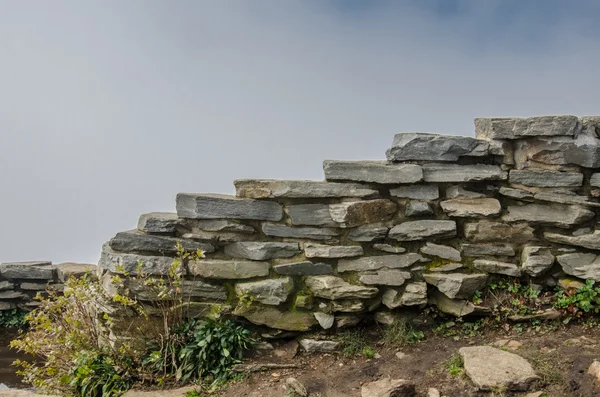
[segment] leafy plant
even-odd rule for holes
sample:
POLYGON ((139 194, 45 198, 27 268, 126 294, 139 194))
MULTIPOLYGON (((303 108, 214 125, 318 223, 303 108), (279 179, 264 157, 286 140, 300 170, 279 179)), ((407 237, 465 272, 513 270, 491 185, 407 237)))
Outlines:
POLYGON ((444 362, 444 366, 451 377, 456 377, 462 374, 463 372, 464 363, 462 358, 459 354, 455 354, 444 362))
POLYGON ((364 357, 368 359, 374 359, 376 356, 377 358, 377 352, 369 346, 365 346, 362 352, 364 357))
POLYGON ((26 323, 25 319, 28 313, 28 312, 18 309, 9 309, 11 310, 0 311, 0 327, 9 328, 22 328, 26 326, 26 323))
POLYGON ((106 355, 93 352, 81 351, 75 361, 75 367, 71 369, 68 375, 69 379, 69 386, 73 387, 79 396, 84 397, 118 396, 129 389, 134 382, 134 378, 129 374, 126 368, 118 369, 112 359, 106 355))
POLYGON ((571 316, 578 317, 588 313, 600 313, 600 287, 595 287, 595 284, 593 280, 587 280, 584 286, 581 287, 576 290, 559 290, 557 294, 558 298, 555 303, 555 307, 562 310, 567 314, 571 316))
POLYGON ((423 332, 414 329, 410 322, 403 318, 397 319, 390 325, 384 329, 383 338, 386 343, 393 346, 400 347, 410 344, 414 344, 426 338, 423 332))

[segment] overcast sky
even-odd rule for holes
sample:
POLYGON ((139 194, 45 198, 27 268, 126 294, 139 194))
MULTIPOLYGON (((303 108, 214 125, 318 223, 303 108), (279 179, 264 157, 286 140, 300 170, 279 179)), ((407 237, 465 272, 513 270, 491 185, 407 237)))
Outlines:
POLYGON ((238 178, 322 179, 323 159, 382 159, 396 132, 416 131, 473 136, 473 118, 483 116, 526 116, 548 114, 600 115, 600 2, 595 0, 358 1, 226 0, 203 1, 93 0, 0 0, 0 261, 37 260, 97 262, 102 244, 119 231, 134 228, 141 212, 173 211, 178 191, 234 193, 232 181, 238 178))

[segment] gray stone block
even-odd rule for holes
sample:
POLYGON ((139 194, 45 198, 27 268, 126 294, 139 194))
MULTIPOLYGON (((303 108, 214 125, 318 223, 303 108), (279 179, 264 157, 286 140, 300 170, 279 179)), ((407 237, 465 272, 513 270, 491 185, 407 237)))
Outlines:
POLYGON ((462 260, 460 252, 456 249, 452 247, 428 242, 420 250, 420 252, 427 255, 441 257, 439 258, 455 261, 460 261, 462 260))
POLYGON ((254 300, 267 305, 278 305, 287 301, 294 289, 294 281, 289 277, 282 277, 284 278, 270 279, 252 282, 238 283, 235 286, 235 291, 237 296, 250 295, 254 300))
POLYGON ((561 171, 528 169, 530 170, 511 170, 509 174, 509 183, 512 184, 539 187, 578 187, 582 185, 583 181, 583 174, 575 172, 565 172, 561 171))
POLYGON ((423 185, 408 185, 390 189, 390 195, 394 197, 403 198, 413 199, 418 200, 435 200, 439 198, 439 189, 438 185, 432 184, 425 184, 423 185))
POLYGON ((475 242, 497 242, 501 243, 505 242, 520 243, 524 243, 535 239, 534 230, 532 227, 524 223, 512 224, 511 225, 499 222, 483 221, 475 223, 467 223, 464 227, 464 232, 466 239, 475 242))
POLYGON ((368 257, 364 257, 356 259, 344 259, 339 261, 337 268, 338 272, 363 271, 371 271, 386 268, 391 269, 406 268, 418 262, 426 260, 424 257, 416 253, 407 253, 409 254, 393 255, 385 255, 368 257))
POLYGON ((430 163, 422 165, 423 173, 423 178, 425 182, 437 182, 441 183, 464 182, 475 182, 489 180, 507 180, 507 172, 502 170, 499 166, 483 164, 466 165, 430 163))
POLYGON ((389 227, 383 224, 376 224, 372 225, 366 225, 354 228, 349 232, 348 237, 351 241, 360 242, 368 242, 385 239, 390 229, 389 227))
POLYGON ((549 225, 564 228, 568 228, 585 222, 591 219, 595 216, 594 212, 579 206, 555 204, 544 205, 540 204, 528 204, 521 206, 508 206, 508 213, 502 216, 502 220, 509 222, 528 222, 536 224, 549 225))
POLYGON ((316 240, 330 240, 340 234, 337 230, 329 228, 305 227, 292 227, 280 224, 264 223, 262 226, 262 230, 265 235, 275 237, 294 238, 316 240))
POLYGON ((415 183, 423 180, 423 173, 419 165, 411 164, 393 164, 383 161, 333 161, 325 161, 323 166, 326 179, 330 181, 351 181, 372 183, 385 184, 394 184, 415 183))
POLYGON ((593 250, 600 250, 600 230, 596 230, 592 233, 579 235, 577 236, 571 236, 548 232, 544 232, 544 238, 550 242, 569 245, 582 247, 593 250))
POLYGON ((28 262, 9 262, 0 264, 0 275, 5 278, 12 279, 27 279, 50 280, 54 279, 54 270, 49 261, 30 261, 28 262))
POLYGON ((224 250, 225 254, 231 257, 262 261, 277 258, 287 258, 295 256, 301 252, 298 243, 268 242, 238 242, 227 245, 224 250))
POLYGON ((304 247, 305 254, 307 258, 341 258, 354 257, 363 255, 364 251, 362 246, 335 246, 306 243, 304 247))
POLYGON ((326 275, 321 276, 310 276, 306 278, 305 283, 309 290, 316 296, 322 298, 331 300, 344 299, 370 299, 377 295, 379 291, 377 288, 360 286, 351 284, 338 277, 326 275))
POLYGON ((429 239, 439 239, 450 238, 456 236, 456 222, 447 220, 420 220, 414 221, 405 222, 393 227, 387 236, 391 239, 399 241, 415 241, 429 239))
POLYGON ((329 211, 332 219, 342 227, 354 227, 369 224, 387 221, 393 218, 398 206, 390 200, 379 199, 374 200, 350 202, 346 202, 338 204, 330 204, 329 211))
POLYGON ((577 165, 588 168, 596 168, 600 167, 600 140, 594 135, 592 136, 587 134, 581 133, 574 139, 571 137, 545 137, 534 139, 529 139, 517 141, 515 145, 515 161, 518 168, 526 168, 531 162, 555 165, 577 165))
POLYGON ((559 115, 555 116, 542 116, 526 118, 475 118, 476 133, 476 137, 480 139, 517 139, 525 137, 550 136, 572 136, 577 134, 581 129, 581 124, 576 116, 568 115, 559 115))
POLYGON ((188 270, 190 275, 211 279, 244 279, 268 276, 270 267, 269 262, 249 261, 221 260, 197 260, 188 262, 188 270))
POLYGON ((375 285, 396 286, 396 287, 404 285, 407 280, 411 278, 411 273, 406 271, 383 269, 372 273, 362 274, 358 277, 360 282, 366 285, 375 285))
POLYGON ((439 291, 449 298, 452 299, 470 299, 477 290, 482 290, 485 286, 489 277, 484 274, 474 274, 452 273, 447 274, 441 273, 429 274, 422 274, 426 282, 437 287, 439 291))
POLYGON ((167 234, 172 234, 176 232, 177 228, 181 225, 183 220, 175 213, 155 212, 140 215, 138 222, 137 230, 148 233, 167 234))
POLYGON ((579 278, 585 280, 593 280, 597 282, 600 281, 600 257, 592 253, 571 253, 557 256, 556 258, 565 273, 579 278))
POLYGON ((273 270, 277 273, 283 275, 298 275, 302 276, 307 275, 324 275, 333 273, 333 269, 331 265, 323 263, 313 263, 309 261, 304 261, 300 262, 281 264, 273 266, 273 270))
POLYGON ((195 252, 201 250, 207 253, 214 252, 215 249, 213 245, 207 242, 157 235, 150 235, 134 230, 131 231, 119 232, 109 242, 111 249, 121 252, 134 253, 157 253, 168 256, 175 256, 177 253, 177 244, 180 243, 184 250, 190 252, 195 252))
POLYGON ((488 151, 489 143, 484 140, 479 140, 469 137, 442 135, 426 133, 403 133, 395 135, 391 148, 386 153, 388 161, 405 161, 414 160, 437 161, 457 161, 460 157, 467 156, 475 156, 479 157, 488 155, 488 151))
POLYGON ((176 206, 178 216, 182 218, 203 219, 233 219, 254 220, 277 221, 281 220, 283 216, 283 210, 281 205, 275 202, 237 198, 233 196, 216 194, 202 194, 180 193, 177 195, 176 206))
POLYGON ((429 204, 425 201, 416 200, 412 200, 406 205, 405 212, 405 216, 410 217, 416 217, 432 215, 434 214, 434 212, 429 204))
POLYGON ((453 217, 476 218, 498 215, 501 211, 501 204, 496 198, 457 198, 455 199, 445 200, 440 203, 441 208, 448 216, 453 217))
POLYGON ((231 220, 190 220, 186 220, 186 225, 190 226, 193 230, 196 228, 208 232, 215 232, 236 233, 251 234, 256 232, 254 228, 250 226, 242 224, 238 222, 231 220))
MULTIPOLYGON (((111 249, 108 243, 103 245, 101 256, 98 265, 100 269, 108 270, 113 273, 121 274, 124 272, 128 272, 132 274, 137 274, 137 269, 140 265, 143 273, 151 275, 168 275, 174 260, 172 257, 158 256, 142 255, 116 252, 111 249)), ((185 268, 181 270, 185 273, 185 268)))
POLYGON ((491 256, 515 256, 516 253, 513 247, 509 245, 491 244, 470 244, 466 243, 461 245, 461 250, 464 255, 468 257, 491 256))
POLYGON ((525 246, 523 249, 521 259, 521 264, 523 271, 533 277, 538 277, 551 268, 555 261, 555 257, 552 254, 550 248, 537 246, 525 246))
POLYGON ((368 186, 356 183, 343 183, 316 181, 271 180, 261 179, 257 180, 251 179, 241 179, 234 182, 238 197, 245 198, 259 199, 270 198, 327 198, 350 197, 366 198, 377 196, 380 192, 368 186))
POLYGON ((337 227, 338 225, 332 218, 330 214, 330 206, 327 204, 299 204, 293 205, 286 206, 285 210, 290 218, 292 225, 302 225, 328 227, 337 227))
POLYGON ((506 275, 513 277, 521 277, 521 268, 514 264, 510 263, 481 259, 478 259, 474 261, 474 267, 479 270, 489 273, 506 275))

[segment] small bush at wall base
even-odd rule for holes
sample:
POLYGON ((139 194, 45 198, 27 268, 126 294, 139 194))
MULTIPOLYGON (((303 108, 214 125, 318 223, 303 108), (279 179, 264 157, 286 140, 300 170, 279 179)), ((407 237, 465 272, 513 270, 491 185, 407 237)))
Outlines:
POLYGON ((19 309, 9 309, 11 310, 0 311, 0 328, 21 328, 25 327, 26 323, 25 319, 28 313, 29 312, 19 309))

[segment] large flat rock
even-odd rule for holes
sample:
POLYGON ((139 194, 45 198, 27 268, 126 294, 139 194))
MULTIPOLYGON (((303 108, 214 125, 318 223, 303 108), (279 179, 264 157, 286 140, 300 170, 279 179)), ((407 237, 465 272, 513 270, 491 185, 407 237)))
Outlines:
POLYGON ((408 185, 402 186, 395 188, 390 189, 390 195, 394 197, 411 199, 422 200, 435 200, 439 198, 439 189, 438 185, 434 184, 419 184, 415 185, 408 185))
POLYGON ((502 170, 499 166, 482 164, 468 165, 447 164, 439 163, 430 163, 422 165, 423 175, 423 180, 426 182, 447 183, 455 182, 475 182, 489 180, 507 180, 507 172, 502 170))
POLYGON ((364 198, 376 196, 380 193, 369 186, 356 183, 343 183, 316 181, 310 181, 302 180, 298 181, 288 180, 248 179, 241 179, 234 181, 237 197, 244 198, 258 199, 271 198, 324 198, 353 197, 364 198))
POLYGON ((14 279, 29 279, 48 280, 52 280, 54 276, 54 269, 50 261, 29 261, 25 262, 10 262, 0 263, 0 275, 5 278, 14 279))
POLYGON ((328 181, 349 181, 373 183, 384 184, 406 184, 420 182, 423 178, 423 173, 420 165, 410 164, 393 164, 383 161, 336 161, 328 160, 323 163, 324 174, 328 181))
POLYGON ((346 202, 338 204, 330 204, 329 211, 331 218, 341 227, 353 227, 387 221, 392 219, 397 210, 397 205, 392 201, 384 199, 379 199, 375 200, 360 201, 350 202, 346 202))
POLYGON ((528 204, 520 206, 507 206, 508 213, 502 216, 502 220, 508 222, 528 222, 536 224, 549 225, 564 228, 569 228, 590 220, 595 216, 594 212, 580 206, 556 204, 528 204))
POLYGON ((600 257, 592 253, 570 253, 568 254, 560 255, 556 257, 564 272, 568 274, 585 280, 590 279, 596 281, 600 281, 600 257))
POLYGON ((317 203, 313 204, 299 204, 286 206, 285 211, 289 217, 292 225, 302 226, 338 227, 338 223, 333 219, 330 213, 330 206, 327 204, 320 204, 317 203))
POLYGON ((343 258, 354 257, 363 255, 364 251, 362 246, 358 245, 350 246, 336 246, 306 243, 304 246, 304 250, 306 258, 343 258))
POLYGON ((233 196, 216 194, 208 194, 178 193, 176 201, 176 207, 178 216, 182 218, 203 219, 233 219, 254 220, 277 221, 281 220, 283 216, 283 210, 281 205, 275 202, 260 200, 247 199, 237 198, 233 196))
POLYGON ((441 258, 450 260, 455 261, 461 261, 461 255, 459 251, 452 247, 428 242, 420 249, 421 253, 432 256, 436 256, 441 258))
POLYGON ((400 379, 382 378, 380 380, 363 384, 361 388, 361 397, 414 397, 416 392, 415 388, 415 384, 407 380, 400 379))
POLYGON ((476 291, 484 288, 488 280, 488 276, 484 274, 443 273, 427 273, 429 274, 422 274, 426 282, 437 287, 440 292, 452 299, 470 299, 476 291))
POLYGON ((265 235, 275 237, 293 238, 315 240, 330 240, 340 234, 336 229, 329 228, 309 227, 292 227, 280 224, 268 223, 264 223, 262 226, 262 230, 265 235))
POLYGON ((309 330, 318 323, 313 314, 309 312, 295 311, 283 311, 275 307, 270 306, 252 305, 249 307, 242 305, 238 305, 232 314, 241 316, 253 323, 259 325, 264 325, 270 328, 288 331, 294 331, 303 332, 309 330))
POLYGON ((463 360, 465 373, 480 390, 504 390, 527 391, 535 380, 539 379, 529 362, 516 354, 488 346, 475 346, 471 347, 463 347, 459 349, 459 353, 463 360))
POLYGON ((442 135, 427 133, 401 133, 395 135, 391 148, 386 151, 387 160, 396 162, 401 161, 417 160, 434 161, 457 161, 460 157, 467 156, 474 156, 478 157, 488 155, 488 151, 489 143, 484 140, 479 140, 469 137, 442 135))
POLYGON ((103 246, 100 258, 98 263, 98 267, 119 274, 126 272, 133 274, 137 274, 138 266, 140 266, 143 273, 150 275, 168 275, 173 264, 174 258, 165 256, 145 255, 117 252, 111 249, 107 242, 103 246))
POLYGON ((516 264, 497 261, 481 259, 476 259, 473 264, 476 269, 489 273, 506 275, 513 277, 520 277, 522 269, 518 266, 516 264))
POLYGON ((527 170, 511 170, 509 174, 509 183, 512 184, 536 187, 578 187, 582 185, 583 181, 583 174, 575 172, 571 172, 536 169, 529 169, 527 170))
POLYGON ((359 242, 366 242, 379 241, 385 239, 390 229, 387 225, 383 224, 374 224, 370 225, 365 225, 361 226, 351 229, 348 235, 348 239, 352 241, 359 242))
POLYGON ((492 256, 515 256, 516 254, 514 247, 510 245, 496 244, 473 244, 465 243, 461 245, 461 251, 465 256, 469 257, 492 256))
POLYGON ((309 290, 316 296, 322 298, 331 300, 344 299, 370 299, 377 295, 379 291, 377 288, 350 284, 342 279, 343 278, 327 275, 321 276, 310 276, 306 278, 305 283, 309 290))
POLYGON ((140 215, 138 223, 137 229, 143 232, 150 233, 167 234, 171 234, 175 233, 178 227, 182 224, 183 220, 175 213, 157 212, 153 212, 140 215))
POLYGON ((224 253, 229 256, 235 258, 240 258, 260 261, 278 258, 287 258, 295 256, 301 252, 298 243, 270 242, 237 242, 227 245, 224 250, 224 253))
POLYGON ((494 198, 458 198, 454 199, 446 200, 440 203, 441 208, 448 216, 453 217, 475 218, 479 218, 498 215, 502 209, 499 201, 494 198))
POLYGON ((578 118, 572 115, 559 115, 555 116, 541 116, 526 118, 475 118, 476 133, 476 137, 480 139, 519 139, 527 137, 550 136, 572 136, 577 134, 581 129, 581 125, 578 118))
POLYGON ((475 242, 487 242, 510 243, 524 243, 535 239, 534 230, 532 227, 525 223, 508 224, 499 222, 483 221, 475 223, 467 223, 464 227, 464 234, 467 240, 475 242))
POLYGON ((211 279, 244 279, 267 276, 269 273, 270 266, 268 262, 251 261, 221 260, 210 260, 205 259, 201 260, 191 261, 188 264, 188 270, 190 275, 211 279))
POLYGON ((195 252, 199 250, 210 253, 215 251, 214 245, 206 242, 189 239, 184 239, 167 236, 157 235, 151 235, 135 230, 131 231, 119 232, 109 242, 110 247, 115 251, 131 253, 149 253, 170 256, 175 256, 177 253, 177 246, 179 243, 186 252, 195 252))
POLYGON ((404 285, 407 280, 411 278, 411 273, 406 271, 394 270, 387 269, 383 269, 374 272, 370 272, 359 276, 359 281, 366 285, 375 285, 396 286, 400 286, 404 285))
POLYGON ((522 251, 521 264, 523 271, 533 277, 538 277, 551 268, 555 261, 555 257, 551 252, 550 248, 541 246, 525 246, 522 251))
POLYGON ((249 295, 255 300, 263 304, 270 305, 278 305, 287 301, 294 289, 294 281, 289 277, 281 277, 283 278, 270 279, 251 282, 237 283, 235 286, 235 291, 238 296, 249 295))
POLYGON ((281 264, 273 266, 273 270, 277 273, 281 275, 294 275, 298 276, 317 275, 322 275, 329 274, 333 273, 333 269, 330 264, 320 263, 315 263, 308 261, 301 261, 303 262, 298 262, 281 264))
POLYGON ((600 250, 600 231, 598 229, 592 233, 575 236, 563 235, 563 234, 548 232, 544 232, 544 238, 550 242, 569 245, 582 247, 587 248, 593 250, 600 250))
POLYGON ((517 141, 515 145, 515 159, 518 167, 526 167, 530 162, 534 162, 553 165, 577 165, 588 168, 596 168, 600 167, 600 140, 593 134, 580 133, 576 138, 560 136, 552 137, 542 137, 517 141))
POLYGON ((416 253, 406 253, 408 254, 392 255, 386 255, 366 257, 355 259, 343 259, 338 262, 337 268, 338 272, 361 271, 370 271, 385 268, 391 269, 406 268, 418 262, 425 260, 424 257, 416 253))
POLYGON ((456 222, 448 220, 420 220, 416 221, 408 221, 395 226, 389 231, 388 236, 391 239, 399 241, 415 241, 429 239, 439 239, 450 238, 456 236, 456 222))

